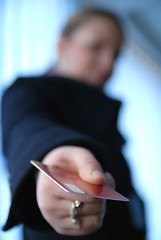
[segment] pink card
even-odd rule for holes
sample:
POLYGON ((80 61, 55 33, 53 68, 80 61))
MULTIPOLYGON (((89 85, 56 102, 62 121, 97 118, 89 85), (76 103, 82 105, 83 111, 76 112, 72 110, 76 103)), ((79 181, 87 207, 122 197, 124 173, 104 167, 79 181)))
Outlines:
POLYGON ((100 186, 91 184, 84 181, 75 173, 68 171, 62 169, 57 167, 52 168, 37 161, 31 161, 31 164, 35 166, 37 169, 41 171, 46 175, 54 182, 65 191, 71 193, 82 194, 98 198, 113 200, 124 201, 129 201, 129 199, 125 197, 111 188, 104 185, 100 186))

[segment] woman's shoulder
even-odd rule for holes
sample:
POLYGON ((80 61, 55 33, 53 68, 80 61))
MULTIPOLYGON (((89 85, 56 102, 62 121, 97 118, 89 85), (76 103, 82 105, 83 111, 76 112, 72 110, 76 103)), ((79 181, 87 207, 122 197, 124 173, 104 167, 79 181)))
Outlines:
POLYGON ((31 84, 37 84, 42 83, 46 84, 47 82, 51 82, 52 79, 52 81, 54 80, 58 80, 58 77, 54 77, 42 76, 19 76, 21 77, 17 77, 11 86, 22 84, 30 85, 31 84))
POLYGON ((11 92, 24 91, 24 92, 28 91, 28 92, 32 91, 41 93, 46 94, 57 95, 59 96, 60 94, 69 98, 73 99, 74 97, 86 100, 86 102, 96 105, 98 104, 102 107, 105 103, 111 106, 111 108, 115 108, 119 109, 121 102, 118 100, 112 98, 106 94, 105 93, 102 88, 97 88, 99 87, 92 86, 81 81, 75 80, 74 79, 63 76, 56 75, 52 76, 41 75, 39 76, 23 76, 19 77, 10 85, 6 91, 7 92, 11 92))
POLYGON ((50 84, 55 85, 61 85, 61 86, 65 84, 66 85, 74 85, 74 82, 77 82, 69 78, 57 75, 51 76, 42 75, 38 76, 21 76, 16 78, 10 86, 11 87, 19 85, 40 85, 38 86, 50 84))
POLYGON ((19 89, 37 89, 42 90, 47 87, 48 88, 50 88, 52 84, 53 85, 57 85, 59 81, 59 77, 53 76, 55 77, 41 76, 19 76, 7 87, 5 93, 6 93, 18 90, 19 89))

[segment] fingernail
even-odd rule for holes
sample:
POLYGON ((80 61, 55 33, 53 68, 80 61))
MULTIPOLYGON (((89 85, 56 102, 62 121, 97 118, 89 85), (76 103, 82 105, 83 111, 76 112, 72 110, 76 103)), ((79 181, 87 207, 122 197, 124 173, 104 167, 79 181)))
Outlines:
POLYGON ((96 178, 104 178, 104 177, 103 173, 97 170, 95 170, 92 172, 92 176, 96 178))

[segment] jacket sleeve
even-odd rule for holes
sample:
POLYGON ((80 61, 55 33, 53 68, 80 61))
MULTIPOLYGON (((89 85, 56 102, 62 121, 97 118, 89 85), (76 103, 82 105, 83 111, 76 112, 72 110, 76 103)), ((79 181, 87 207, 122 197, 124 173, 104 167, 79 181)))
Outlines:
POLYGON ((6 224, 3 230, 6 230, 17 224, 22 222, 31 227, 38 228, 47 227, 47 224, 40 214, 36 201, 35 191, 34 170, 30 163, 31 159, 40 161, 50 150, 58 146, 65 145, 75 145, 85 147, 92 151, 98 159, 102 159, 106 157, 106 155, 102 145, 94 139, 86 135, 60 124, 57 116, 53 114, 54 109, 51 110, 35 87, 39 83, 34 84, 29 80, 19 79, 4 93, 2 104, 2 127, 3 149, 8 165, 10 176, 10 182, 12 197, 12 201, 9 216, 6 224))

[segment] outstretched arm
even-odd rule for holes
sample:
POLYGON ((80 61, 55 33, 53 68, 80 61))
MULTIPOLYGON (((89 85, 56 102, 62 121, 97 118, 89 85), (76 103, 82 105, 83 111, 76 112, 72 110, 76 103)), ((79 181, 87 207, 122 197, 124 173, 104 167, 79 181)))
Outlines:
POLYGON ((34 171, 30 163, 30 159, 38 160, 42 160, 47 153, 58 147, 66 145, 71 145, 85 148, 90 150, 99 161, 103 158, 107 160, 107 156, 101 144, 92 138, 66 126, 59 123, 57 115, 57 109, 52 108, 52 112, 49 106, 47 99, 44 99, 43 88, 38 88, 39 81, 31 81, 31 79, 19 79, 12 87, 8 89, 3 98, 2 111, 3 139, 3 147, 8 163, 10 174, 10 181, 12 193, 12 203, 9 217, 5 229, 7 229, 15 225, 20 222, 22 222, 30 226, 39 228, 45 222, 38 220, 40 219, 37 207, 35 201, 34 171))

